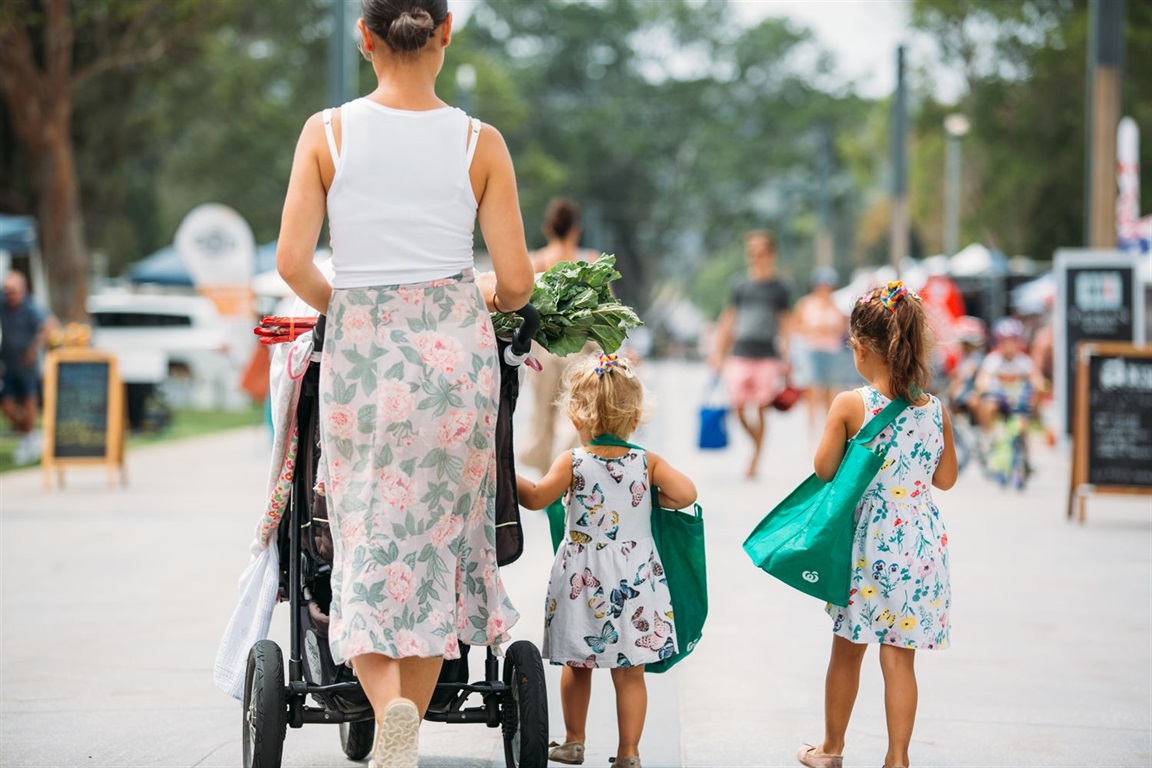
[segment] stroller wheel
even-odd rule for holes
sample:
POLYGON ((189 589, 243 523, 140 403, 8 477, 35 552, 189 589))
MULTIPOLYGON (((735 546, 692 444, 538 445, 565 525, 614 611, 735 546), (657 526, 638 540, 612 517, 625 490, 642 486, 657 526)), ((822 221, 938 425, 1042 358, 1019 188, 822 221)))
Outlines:
POLYGON ((342 748, 348 760, 359 761, 365 759, 371 751, 373 745, 375 720, 369 719, 357 722, 345 722, 340 724, 340 736, 342 748))
POLYGON ((243 707, 243 768, 280 768, 286 728, 287 712, 282 654, 279 647, 272 641, 265 639, 257 642, 250 651, 247 666, 243 707))
POLYGON ((507 768, 544 768, 548 761, 547 752, 548 732, 547 694, 543 664, 538 650, 532 642, 521 640, 512 644, 507 651, 504 668, 504 682, 510 689, 501 706, 503 717, 503 734, 507 768))

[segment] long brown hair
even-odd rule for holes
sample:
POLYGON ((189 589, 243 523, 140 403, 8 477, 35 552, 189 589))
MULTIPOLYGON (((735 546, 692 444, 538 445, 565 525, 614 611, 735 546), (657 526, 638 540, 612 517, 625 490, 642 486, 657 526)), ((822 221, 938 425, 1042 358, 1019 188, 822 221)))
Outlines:
POLYGON ((850 319, 850 332, 857 342, 864 345, 883 359, 889 369, 889 383, 894 395, 905 397, 911 401, 917 401, 931 382, 932 340, 926 315, 919 298, 904 287, 903 283, 890 283, 885 287, 875 289, 861 297, 853 309, 850 319))

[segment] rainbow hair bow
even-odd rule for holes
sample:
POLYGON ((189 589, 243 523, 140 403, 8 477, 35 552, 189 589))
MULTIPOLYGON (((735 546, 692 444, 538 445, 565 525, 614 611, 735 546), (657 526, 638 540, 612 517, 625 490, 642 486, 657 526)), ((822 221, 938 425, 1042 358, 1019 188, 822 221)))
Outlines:
POLYGON ((603 376, 604 374, 613 372, 619 368, 620 364, 619 359, 617 354, 599 354, 598 363, 594 370, 596 374, 603 376))

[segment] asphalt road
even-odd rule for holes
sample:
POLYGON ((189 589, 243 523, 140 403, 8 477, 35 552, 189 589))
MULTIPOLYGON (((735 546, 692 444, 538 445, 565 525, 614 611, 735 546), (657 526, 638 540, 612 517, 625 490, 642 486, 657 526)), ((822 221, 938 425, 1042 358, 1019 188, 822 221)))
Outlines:
MULTIPOLYGON (((253 428, 142 449, 128 455, 129 486, 110 490, 100 470, 69 470, 65 490, 44 491, 36 470, 0 476, 0 767, 73 766, 229 767, 240 766, 240 705, 212 687, 210 665, 231 609, 266 484, 268 437, 253 428)), ((1152 500, 1104 496, 1089 501, 1087 526, 1068 523, 1064 517, 1068 466, 1066 451, 1041 448, 1036 451, 1037 474, 1025 494, 1002 490, 972 473, 937 499, 950 531, 954 600, 952 649, 919 654, 920 706, 912 752, 913 764, 936 766, 1152 766, 1152 500)), ((667 676, 649 676, 650 710, 641 750, 647 767, 793 766, 796 745, 822 735, 822 688, 831 627, 820 605, 755 570, 739 546, 759 518, 809 472, 814 443, 799 409, 772 417, 764 476, 754 483, 741 479, 746 450, 738 437, 728 451, 703 454, 694 449, 695 410, 707 376, 701 366, 655 362, 643 368, 653 394, 653 418, 635 440, 656 450, 697 479, 707 520, 711 611, 704 639, 692 657, 667 676)), ((543 598, 551 556, 543 514, 524 513, 528 550, 503 576, 523 617, 512 635, 541 642, 543 598)), ((504 765, 499 733, 479 725, 424 724, 421 766, 480 768, 504 765)), ((881 765, 885 739, 879 666, 872 651, 866 665, 846 758, 847 767, 881 765)), ((335 727, 315 725, 287 733, 284 766, 345 767, 335 727)), ((616 742, 610 677, 596 675, 586 765, 606 766, 616 742)), ((548 668, 552 738, 562 738, 557 668, 548 668)), ((273 638, 286 645, 287 613, 281 608, 274 622, 273 638)), ((527 397, 518 416, 518 431, 529 429, 527 397)))

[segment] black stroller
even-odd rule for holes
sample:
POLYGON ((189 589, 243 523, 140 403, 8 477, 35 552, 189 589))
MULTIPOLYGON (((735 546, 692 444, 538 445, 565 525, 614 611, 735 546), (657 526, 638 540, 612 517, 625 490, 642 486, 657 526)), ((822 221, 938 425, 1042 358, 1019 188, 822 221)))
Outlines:
MULTIPOLYGON (((287 671, 278 645, 268 638, 255 643, 248 656, 243 703, 243 764, 245 768, 280 768, 286 727, 299 728, 309 723, 338 723, 343 751, 350 760, 364 760, 372 749, 375 732, 374 715, 365 693, 349 667, 334 664, 327 640, 332 545, 324 498, 313 492, 320 451, 318 429, 318 363, 311 364, 305 374, 296 414, 299 433, 297 464, 290 504, 277 532, 280 560, 279 601, 290 603, 291 635, 287 671)), ((499 660, 488 648, 482 681, 469 683, 468 647, 462 643, 460 660, 445 661, 426 719, 446 723, 481 723, 502 730, 508 768, 541 768, 547 764, 547 696, 543 664, 537 646, 523 639, 508 646, 501 676, 499 660), (477 706, 465 706, 474 693, 481 698, 477 706)), ((518 312, 524 320, 514 339, 499 340, 500 398, 496 431, 497 466, 496 531, 498 565, 514 562, 523 552, 523 537, 514 477, 512 420, 519 389, 519 364, 525 359, 540 318, 531 304, 518 312)), ((320 352, 324 333, 322 315, 315 330, 315 351, 320 352)))

